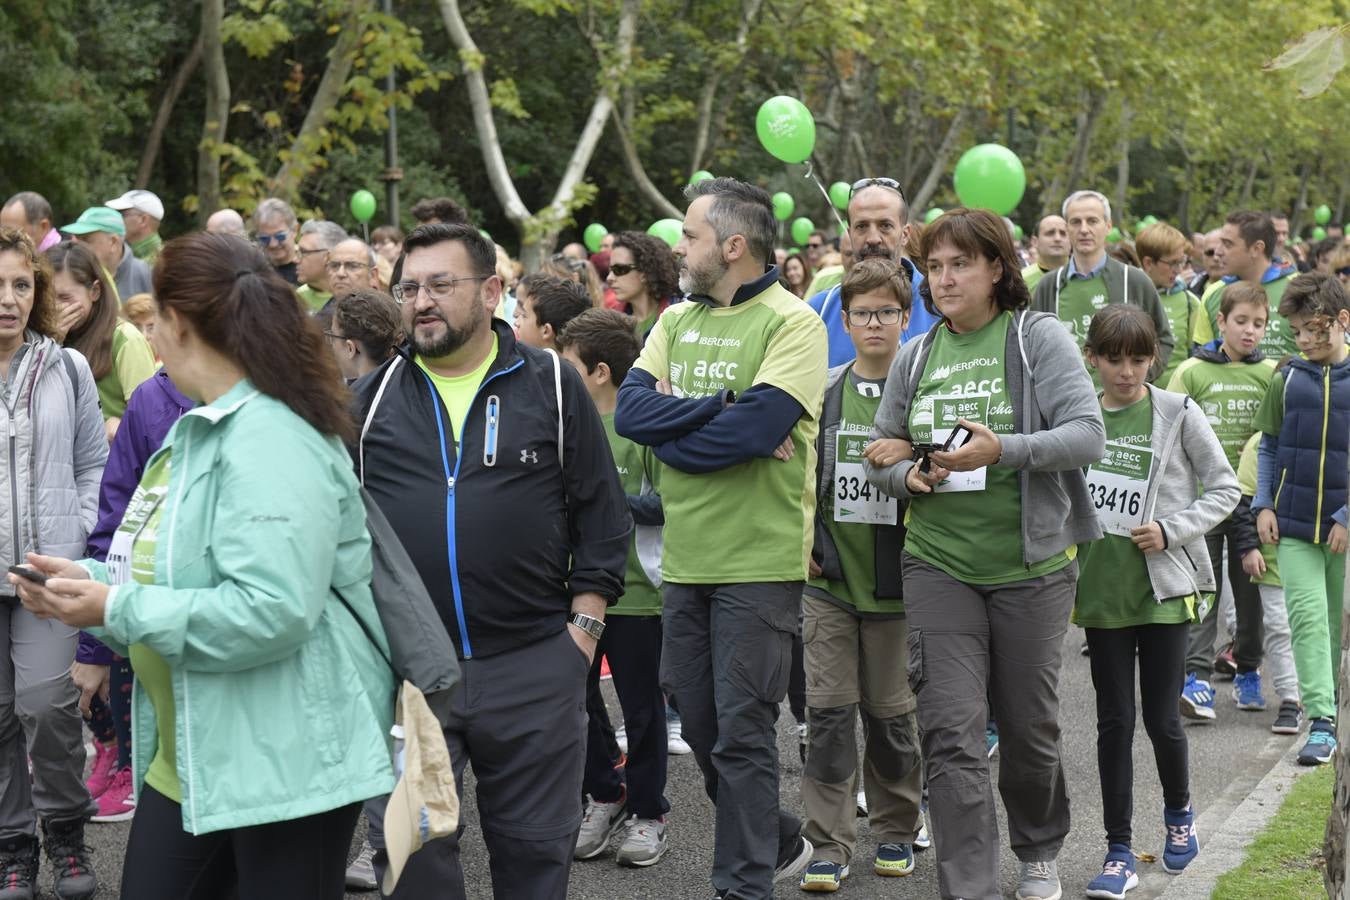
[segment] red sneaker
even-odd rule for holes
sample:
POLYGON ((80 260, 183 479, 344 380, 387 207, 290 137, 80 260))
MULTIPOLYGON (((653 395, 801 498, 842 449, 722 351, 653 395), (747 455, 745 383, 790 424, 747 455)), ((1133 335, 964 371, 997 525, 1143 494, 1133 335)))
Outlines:
POLYGON ((1236 663, 1233 654, 1233 646, 1230 644, 1217 654, 1213 666, 1214 675, 1231 679, 1235 677, 1237 673, 1236 663))
POLYGON ((100 741, 94 740, 94 760, 90 776, 86 782, 86 786, 92 799, 97 800, 108 788, 111 784, 117 768, 118 749, 116 744, 106 745, 100 741))
POLYGON ((119 770, 115 773, 108 787, 97 800, 98 812, 90 818, 92 822, 117 822, 131 819, 135 811, 135 801, 133 797, 131 768, 127 767, 119 770))

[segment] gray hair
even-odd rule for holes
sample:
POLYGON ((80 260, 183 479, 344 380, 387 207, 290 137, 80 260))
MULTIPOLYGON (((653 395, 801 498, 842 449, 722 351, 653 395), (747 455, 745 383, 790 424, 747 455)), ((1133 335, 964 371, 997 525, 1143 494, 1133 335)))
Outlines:
MULTIPOLYGON (((371 246, 360 239, 349 236, 338 243, 353 243, 359 245, 365 252, 367 256, 369 265, 373 267, 377 265, 377 255, 371 246)), ((328 249, 336 249, 336 244, 328 249)))
POLYGON ((338 244, 348 239, 348 235, 342 227, 334 222, 327 220, 309 219, 300 227, 297 239, 306 235, 314 234, 319 237, 322 249, 331 250, 338 244))
POLYGON ((281 198, 265 198, 258 204, 253 217, 253 222, 255 229, 259 227, 261 222, 269 219, 280 218, 287 223, 293 229, 298 222, 298 218, 290 205, 281 198))
POLYGON ((1063 203, 1061 210, 1061 216, 1067 220, 1067 211, 1070 204, 1085 199, 1095 199, 1102 205, 1106 221, 1112 221, 1110 201, 1100 192, 1089 190, 1079 190, 1070 194, 1063 203))
POLYGON ((709 196, 714 198, 708 209, 706 216, 720 244, 738 233, 745 239, 750 256, 762 264, 772 259, 777 228, 770 196, 764 190, 729 177, 719 177, 704 180, 686 187, 683 194, 691 202, 698 197, 709 196))
POLYGON ((20 204, 24 211, 25 219, 29 225, 35 225, 44 218, 51 222, 53 221, 53 211, 48 201, 41 195, 32 191, 22 191, 10 197, 2 206, 7 207, 16 203, 20 204))

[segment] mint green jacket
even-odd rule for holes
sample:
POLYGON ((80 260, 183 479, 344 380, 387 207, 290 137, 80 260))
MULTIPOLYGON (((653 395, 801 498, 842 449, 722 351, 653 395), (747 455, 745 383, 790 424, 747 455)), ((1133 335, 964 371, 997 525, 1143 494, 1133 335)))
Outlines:
MULTIPOLYGON (((184 829, 194 834, 301 818, 388 793, 394 785, 387 734, 392 724, 395 690, 393 674, 379 653, 389 653, 370 591, 371 555, 364 511, 349 456, 336 438, 323 436, 283 404, 242 381, 214 403, 191 410, 174 425, 153 460, 170 453, 170 481, 155 547, 155 583, 116 585, 108 595, 104 627, 92 631, 121 654, 137 642, 161 654, 170 668, 176 716, 175 740, 184 829), (338 589, 383 644, 378 652, 334 590, 338 589)), ((155 714, 147 694, 133 688, 133 769, 138 792, 158 746, 155 714)), ((107 582, 106 565, 84 560, 93 578, 107 582)))

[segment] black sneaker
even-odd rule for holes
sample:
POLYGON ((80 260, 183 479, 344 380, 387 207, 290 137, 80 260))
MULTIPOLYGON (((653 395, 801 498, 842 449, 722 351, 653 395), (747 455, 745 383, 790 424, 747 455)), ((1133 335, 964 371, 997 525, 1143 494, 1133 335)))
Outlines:
POLYGON ((1296 735, 1301 730, 1302 718, 1302 711, 1297 701, 1291 700, 1282 700, 1276 718, 1271 727, 1272 732, 1277 734, 1296 735))
POLYGON ((98 890, 98 883, 90 858, 93 850, 84 842, 84 818, 65 820, 47 820, 42 823, 44 849, 53 869, 53 890, 59 900, 90 900, 98 890))
POLYGON ((779 859, 774 875, 774 882, 788 879, 796 876, 806 867, 814 852, 813 844, 800 834, 779 859))
POLYGON ((25 836, 0 844, 0 900, 33 900, 40 863, 39 846, 36 838, 25 836))

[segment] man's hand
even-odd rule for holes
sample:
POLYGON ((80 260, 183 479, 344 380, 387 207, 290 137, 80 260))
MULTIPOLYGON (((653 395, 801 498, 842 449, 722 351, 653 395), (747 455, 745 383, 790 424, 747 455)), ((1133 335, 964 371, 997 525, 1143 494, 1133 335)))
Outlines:
POLYGON ((658 393, 667 396, 673 396, 673 391, 669 380, 664 378, 656 381, 655 388, 658 393))
POLYGON ((1259 578, 1265 575, 1267 568, 1264 557, 1259 549, 1252 549, 1242 556, 1242 567, 1244 572, 1250 577, 1255 578, 1259 578))
POLYGON ((106 665, 94 665, 74 662, 71 669, 72 679, 81 692, 79 708, 85 720, 91 718, 91 700, 96 695, 106 703, 109 699, 110 679, 110 667, 106 665))
POLYGON ((821 576, 823 571, 821 567, 813 557, 808 557, 808 569, 809 577, 813 578, 817 578, 821 576))
POLYGON ((1347 549, 1347 529, 1338 523, 1335 523, 1330 530, 1328 541, 1328 549, 1334 554, 1344 554, 1347 549))
POLYGON ((913 457, 913 447, 910 441, 898 438, 880 438, 870 442, 864 450, 863 455, 866 460, 879 468, 885 468, 913 457))
POLYGON ((1160 525, 1156 521, 1147 523, 1141 526, 1131 529, 1131 540, 1142 552, 1158 552, 1165 548, 1163 533, 1160 525))
POLYGON ((1257 515, 1257 525, 1258 537, 1263 544, 1269 545, 1278 544, 1279 540, 1279 531, 1276 514, 1270 509, 1260 509, 1257 515))
POLYGON ((955 472, 973 471, 994 463, 1001 457, 1002 449, 1000 438, 984 425, 961 418, 957 422, 970 430, 971 436, 961 448, 948 452, 936 451, 930 455, 935 464, 955 472))
MULTIPOLYGON (((570 612, 586 615, 604 621, 607 604, 605 599, 599 594, 591 592, 574 595, 570 612)), ((594 657, 598 642, 586 632, 569 622, 568 631, 577 646, 590 662, 594 662, 594 657)))
POLYGON ((787 461, 791 460, 795 452, 795 446, 790 434, 773 452, 773 457, 782 461, 787 461))

